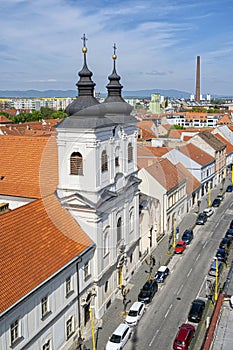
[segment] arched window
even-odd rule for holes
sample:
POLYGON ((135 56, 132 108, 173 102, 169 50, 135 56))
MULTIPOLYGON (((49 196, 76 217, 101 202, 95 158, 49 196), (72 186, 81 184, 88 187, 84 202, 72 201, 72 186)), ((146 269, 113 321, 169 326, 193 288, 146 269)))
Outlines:
POLYGON ((108 170, 108 163, 107 154, 105 150, 102 152, 101 161, 101 171, 104 172, 108 170))
POLYGON ((130 214, 130 226, 129 231, 130 233, 133 232, 134 228, 134 213, 133 209, 131 209, 130 214))
POLYGON ((132 162, 133 160, 133 148, 132 143, 129 143, 128 146, 128 163, 132 162))
POLYGON ((104 233, 103 242, 103 256, 106 256, 108 254, 109 250, 109 232, 107 228, 104 233))
POLYGON ((83 160, 82 155, 78 152, 74 152, 71 154, 70 161, 70 174, 73 175, 83 175, 83 160))
POLYGON ((122 236, 122 221, 120 217, 117 222, 117 242, 118 244, 121 240, 122 236))
POLYGON ((120 163, 119 158, 119 147, 116 147, 115 152, 115 167, 119 167, 120 163))

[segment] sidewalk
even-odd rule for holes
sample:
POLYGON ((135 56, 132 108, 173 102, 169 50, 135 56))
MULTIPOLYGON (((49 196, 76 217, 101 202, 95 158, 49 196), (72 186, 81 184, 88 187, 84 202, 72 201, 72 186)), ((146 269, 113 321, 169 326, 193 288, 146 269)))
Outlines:
MULTIPOLYGON (((96 343, 96 350, 104 350, 109 337, 118 325, 124 320, 123 314, 124 306, 120 290, 116 299, 105 313, 102 319, 102 328, 94 327, 97 328, 95 335, 96 343)), ((136 301, 140 289, 145 281, 148 275, 145 271, 149 268, 144 259, 138 269, 131 279, 127 287, 130 291, 127 295, 127 311, 135 300, 136 301)), ((167 265, 172 258, 173 254, 172 250, 168 253, 169 241, 168 243, 169 236, 167 233, 159 242, 156 248, 152 252, 156 262, 153 271, 153 275, 161 265, 167 265)), ((181 236, 185 229, 194 228, 197 215, 195 207, 188 213, 187 213, 180 223, 178 223, 180 235, 181 236)), ((211 203, 220 191, 221 184, 211 190, 211 203)), ((200 211, 203 211, 207 206, 207 196, 204 196, 201 201, 200 207, 200 211)), ((85 343, 86 349, 93 349, 91 334, 90 337, 85 343)), ((226 179, 224 189, 231 182, 226 179)))

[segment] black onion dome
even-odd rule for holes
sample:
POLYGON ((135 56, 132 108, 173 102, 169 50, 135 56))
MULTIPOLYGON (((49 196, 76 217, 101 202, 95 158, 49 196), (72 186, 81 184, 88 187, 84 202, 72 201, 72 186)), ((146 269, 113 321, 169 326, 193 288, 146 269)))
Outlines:
POLYGON ((94 88, 96 84, 93 82, 91 78, 93 74, 88 68, 87 65, 86 55, 87 51, 86 44, 86 38, 84 33, 82 40, 83 40, 83 46, 82 51, 84 55, 84 62, 82 70, 78 73, 80 78, 76 85, 78 88, 78 96, 77 96, 75 101, 74 101, 66 107, 65 111, 69 116, 73 115, 83 109, 94 105, 99 104, 99 102, 94 96, 94 88))
POLYGON ((108 76, 109 82, 107 86, 106 87, 108 91, 108 95, 104 102, 125 102, 121 95, 121 91, 123 87, 120 83, 120 76, 117 74, 116 69, 116 61, 117 57, 116 52, 116 46, 114 43, 113 49, 114 47, 114 52, 112 56, 113 62, 113 70, 111 74, 111 75, 108 76))

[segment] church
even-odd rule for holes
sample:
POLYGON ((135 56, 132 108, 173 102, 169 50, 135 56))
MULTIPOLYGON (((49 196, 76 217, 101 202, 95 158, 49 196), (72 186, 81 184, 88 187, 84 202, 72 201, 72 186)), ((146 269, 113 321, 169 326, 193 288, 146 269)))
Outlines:
POLYGON ((0 142, 7 152, 1 156, 0 183, 0 202, 10 204, 7 212, 0 216, 1 246, 1 281, 0 348, 4 350, 9 349, 69 349, 77 338, 90 335, 90 321, 100 319, 120 292, 121 288, 129 282, 139 263, 139 183, 137 164, 137 121, 131 114, 132 108, 123 98, 121 92, 123 87, 116 69, 116 45, 112 57, 113 69, 108 78, 106 99, 101 104, 95 97, 92 72, 88 69, 86 39, 84 34, 82 48, 83 64, 77 84, 78 92, 77 98, 66 108, 67 117, 56 126, 56 134, 49 137, 24 137, 0 136, 0 142))

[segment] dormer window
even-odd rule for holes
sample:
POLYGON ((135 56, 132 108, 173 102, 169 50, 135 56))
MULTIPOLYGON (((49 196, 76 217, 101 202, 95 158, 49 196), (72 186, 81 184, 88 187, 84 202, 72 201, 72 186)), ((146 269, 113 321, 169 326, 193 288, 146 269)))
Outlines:
POLYGON ((74 152, 71 154, 70 161, 70 174, 73 175, 83 175, 83 160, 82 155, 78 152, 74 152))
POLYGON ((108 170, 108 160, 106 151, 105 150, 102 152, 101 161, 101 171, 104 172, 108 170))
POLYGON ((133 148, 132 143, 129 143, 128 146, 128 163, 132 162, 133 160, 133 148))

